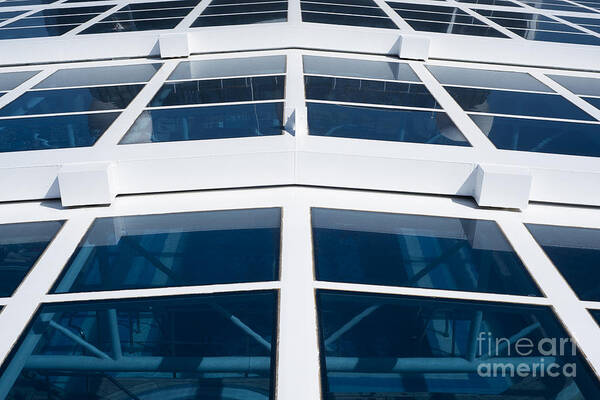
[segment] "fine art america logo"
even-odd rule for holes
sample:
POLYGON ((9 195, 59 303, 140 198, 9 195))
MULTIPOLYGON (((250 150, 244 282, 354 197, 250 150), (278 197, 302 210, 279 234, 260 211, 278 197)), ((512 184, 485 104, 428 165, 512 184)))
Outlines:
POLYGON ((557 377, 561 375, 567 377, 576 377, 576 363, 558 363, 559 359, 572 359, 576 354, 576 345, 571 338, 542 338, 536 341, 526 337, 516 338, 493 338, 491 332, 481 332, 477 338, 479 361, 477 371, 478 375, 484 377, 557 377))

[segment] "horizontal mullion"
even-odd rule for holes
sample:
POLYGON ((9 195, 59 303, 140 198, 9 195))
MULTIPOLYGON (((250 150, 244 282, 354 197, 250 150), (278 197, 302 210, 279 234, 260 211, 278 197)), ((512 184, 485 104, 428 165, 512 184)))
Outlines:
POLYGON ((238 101, 232 102, 210 103, 194 103, 177 105, 169 106, 147 106, 143 109, 148 110, 173 109, 205 107, 216 106, 237 105, 254 104, 277 103, 281 103, 285 101, 285 99, 272 99, 268 100, 260 100, 238 101))
POLYGON ((435 112, 439 112, 446 113, 445 109, 439 108, 440 109, 431 108, 408 106, 398 106, 381 104, 365 103, 358 103, 341 101, 310 99, 306 98, 306 103, 319 103, 336 105, 353 106, 375 108, 397 109, 399 110, 422 111, 435 112))

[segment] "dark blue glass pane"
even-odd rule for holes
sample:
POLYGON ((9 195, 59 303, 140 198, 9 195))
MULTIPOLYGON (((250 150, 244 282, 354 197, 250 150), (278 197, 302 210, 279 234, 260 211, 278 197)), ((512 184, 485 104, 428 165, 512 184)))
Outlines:
POLYGON ((274 398, 274 363, 276 351, 276 293, 270 291, 197 296, 155 298, 81 303, 67 303, 42 306, 35 319, 21 338, 9 362, 5 363, 0 381, 0 397, 9 400, 34 399, 88 400, 181 399, 239 399, 266 400, 274 398))
POLYGON ((306 76, 305 81, 306 98, 313 100, 323 100, 401 106, 405 106, 429 108, 441 108, 435 99, 423 84, 415 83, 405 83, 330 77, 306 76))
POLYGON ((237 14, 217 16, 201 16, 192 23, 191 27, 225 26, 230 25, 257 24, 255 23, 268 23, 283 22, 287 21, 287 12, 265 12, 263 13, 257 13, 237 14))
POLYGON ((584 12, 588 12, 589 10, 567 2, 563 2, 558 0, 549 1, 539 0, 532 1, 526 0, 521 1, 526 4, 535 8, 562 11, 584 12))
POLYGON ((372 0, 317 0, 313 0, 320 3, 334 4, 349 5, 359 6, 374 7, 378 7, 378 5, 372 0))
POLYGON ((118 10, 120 11, 137 10, 159 9, 174 8, 192 8, 196 6, 201 0, 184 0, 182 1, 162 1, 158 2, 138 3, 132 3, 118 10))
MULTIPOLYGON (((12 18, 21 14, 25 12, 26 11, 11 11, 5 12, 7 11, 3 12, 0 12, 0 20, 4 21, 8 19, 12 18)), ((1 2, 0 5, 1 7, 1 2)))
POLYGON ((158 18, 181 17, 185 16, 192 10, 189 8, 175 8, 173 9, 147 10, 141 11, 133 11, 115 12, 108 17, 102 20, 105 21, 123 21, 130 20, 147 19, 158 18))
MULTIPOLYGON (((387 2, 394 10, 411 10, 428 11, 434 13, 443 13, 461 15, 465 15, 465 12, 457 8, 453 7, 443 6, 424 4, 408 3, 394 2, 387 2)), ((436 16, 432 14, 431 18, 436 18, 436 16)))
POLYGON ((276 2, 272 3, 261 3, 242 5, 220 6, 207 7, 202 13, 202 15, 236 14, 239 14, 249 12, 281 11, 285 11, 288 7, 287 2, 276 2))
POLYGON ((532 296, 541 296, 539 291, 520 260, 494 221, 368 212, 322 209, 312 209, 313 247, 317 280, 327 281, 482 292, 532 296))
POLYGON ((310 11, 325 12, 345 14, 351 14, 367 16, 376 16, 387 17, 387 14, 378 8, 364 7, 360 7, 336 5, 317 3, 308 2, 302 1, 301 6, 303 11, 310 11))
POLYGON ((572 393, 573 398, 591 400, 600 399, 600 386, 595 375, 550 309, 543 307, 394 296, 317 291, 317 299, 321 350, 323 399, 500 400, 561 400, 564 393, 572 393), (551 348, 546 341, 555 342, 555 347, 551 348))
POLYGON ((309 131, 310 135, 407 142, 469 146, 469 144, 462 134, 445 113, 441 112, 420 111, 351 106, 317 103, 307 103, 309 131))
POLYGON ((472 119, 494 144, 498 149, 574 155, 600 157, 600 124, 590 124, 563 122, 489 116, 471 115, 472 119))
POLYGON ((481 112, 499 114, 508 114, 569 119, 590 120, 595 120, 595 119, 572 103, 561 96, 557 95, 534 93, 518 92, 490 89, 483 89, 445 86, 446 89, 465 111, 481 112))
POLYGON ((26 38, 41 37, 58 36, 63 34, 78 26, 79 25, 59 25, 55 26, 35 27, 26 28, 4 29, 0 29, 0 40, 9 39, 17 39, 26 38))
POLYGON ((600 326, 600 310, 590 310, 590 312, 593 317, 600 326))
POLYGON ((75 24, 79 24, 88 21, 95 16, 92 14, 87 14, 83 15, 73 15, 65 16, 47 17, 43 17, 23 18, 9 24, 8 27, 31 27, 35 26, 56 25, 75 24))
POLYGON ((4 297, 11 296, 53 238, 62 225, 62 221, 51 221, 47 222, 41 222, 9 224, 0 225, 0 297, 4 297))
POLYGON ((406 22, 417 31, 425 31, 443 33, 459 34, 468 35, 505 38, 508 37, 493 28, 482 25, 468 25, 454 24, 431 22, 425 21, 407 20, 406 22))
POLYGON ((283 103, 261 103, 257 104, 248 104, 223 106, 147 110, 143 112, 122 140, 121 144, 216 139, 278 135, 282 134, 283 124, 283 103))
POLYGON ((15 88, 38 73, 40 71, 23 71, 19 72, 0 73, 0 91, 7 91, 11 90, 15 88))
POLYGON ((138 93, 142 89, 144 85, 123 85, 119 86, 114 86, 82 88, 31 91, 27 92, 1 109, 0 108, 0 116, 11 116, 91 111, 124 109, 138 93))
POLYGON ((523 30, 510 28, 510 30, 514 33, 527 39, 532 40, 566 43, 590 45, 600 45, 600 38, 587 34, 574 34, 558 32, 523 30))
POLYGON ((588 97, 583 99, 587 101, 587 102, 591 104, 597 108, 600 109, 600 98, 594 98, 588 97))
POLYGON ((458 0, 459 2, 466 3, 479 4, 492 5, 501 6, 516 7, 520 7, 520 6, 510 1, 504 0, 458 0))
POLYGON ((88 14, 99 14, 113 7, 113 5, 100 5, 102 6, 84 7, 56 8, 45 9, 37 13, 33 14, 33 16, 54 16, 65 15, 88 14))
POLYGON ((153 107, 192 104, 221 103, 228 102, 251 101, 283 99, 285 76, 266 76, 264 77, 216 79, 170 83, 165 83, 148 105, 153 107))
POLYGON ((183 19, 180 17, 178 18, 173 18, 149 20, 128 21, 122 22, 103 22, 95 24, 81 32, 80 34, 87 34, 104 33, 119 32, 140 31, 151 30, 172 29, 183 19))
POLYGON ((0 152, 52 149, 91 146, 113 122, 119 114, 115 113, 99 113, 86 115, 73 115, 0 120, 0 152))
POLYGON ((340 25, 345 25, 367 27, 391 29, 398 29, 391 19, 387 18, 370 17, 366 16, 321 13, 302 11, 302 20, 306 22, 322 23, 340 25))
POLYGON ((57 293, 112 290, 159 287, 234 283, 278 280, 279 265, 280 222, 281 216, 279 208, 267 209, 241 210, 104 218, 97 219, 67 264, 52 292, 57 293))
POLYGON ((528 224, 528 228, 536 240, 581 300, 600 301, 600 230, 594 229, 544 225, 528 224))

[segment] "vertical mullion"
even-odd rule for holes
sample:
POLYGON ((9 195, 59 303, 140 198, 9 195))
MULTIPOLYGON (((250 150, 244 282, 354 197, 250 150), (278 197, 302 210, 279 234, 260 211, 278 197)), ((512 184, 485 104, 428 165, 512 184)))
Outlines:
POLYGON ((313 285, 313 271, 312 264, 310 208, 308 203, 298 199, 299 189, 290 189, 282 214, 282 252, 281 287, 279 305, 279 333, 277 363, 277 383, 276 398, 280 400, 298 399, 307 400, 320 400, 319 360, 316 315, 316 303, 313 285))

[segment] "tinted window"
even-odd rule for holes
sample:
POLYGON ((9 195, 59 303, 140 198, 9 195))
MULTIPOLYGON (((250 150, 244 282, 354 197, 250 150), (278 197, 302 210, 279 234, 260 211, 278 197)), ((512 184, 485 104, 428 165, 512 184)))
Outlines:
POLYGON ((267 400, 273 398, 274 357, 276 353, 276 292, 255 292, 185 297, 43 305, 29 329, 22 337, 9 363, 5 364, 0 383, 0 397, 14 400, 26 398, 97 399, 213 399, 238 398, 267 400))
POLYGON ((549 308, 541 307, 393 296, 350 294, 340 292, 318 291, 317 296, 321 350, 323 392, 325 399, 373 399, 396 398, 419 399, 468 399, 505 400, 536 399, 553 400, 561 398, 560 393, 567 391, 575 398, 590 400, 597 399, 600 395, 598 380, 549 308), (545 339, 554 340, 557 349, 547 351, 546 347, 538 348, 545 339), (515 343, 530 343, 531 347, 517 349, 515 343), (560 349, 561 338, 564 346, 560 349))
POLYGON ((434 144, 469 146, 469 144, 460 131, 444 112, 439 112, 366 107, 317 103, 307 102, 309 131, 310 135, 364 139, 395 141, 434 144))
POLYGON ((260 136, 281 135, 283 127, 283 103, 272 103, 246 104, 238 105, 146 110, 140 115, 120 144, 135 143, 166 142, 174 141, 216 139, 260 136))
POLYGON ((600 230, 594 229, 528 224, 528 228, 536 240, 581 300, 600 301, 600 230))
POLYGON ((62 225, 62 222, 56 221, 42 222, 9 224, 0 225, 0 297, 4 297, 11 296, 41 255, 62 225))
POLYGON ((541 295, 520 260, 494 221, 338 210, 312 209, 313 243, 317 279, 327 281, 485 292, 521 295, 541 295))
POLYGON ((56 293, 90 291, 245 282, 278 280, 280 231, 280 209, 257 209, 122 217, 102 218, 96 220, 69 261, 61 277, 51 292, 56 293))

